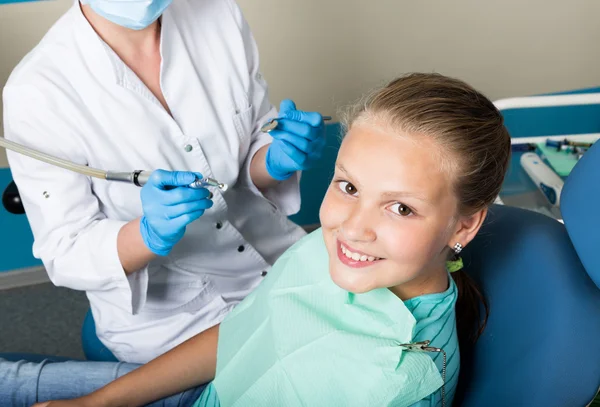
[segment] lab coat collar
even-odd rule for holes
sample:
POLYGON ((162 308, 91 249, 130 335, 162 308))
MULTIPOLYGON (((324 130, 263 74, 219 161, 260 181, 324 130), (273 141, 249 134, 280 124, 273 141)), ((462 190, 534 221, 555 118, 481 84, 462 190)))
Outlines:
POLYGON ((113 83, 118 81, 117 73, 109 55, 107 48, 110 49, 95 31, 83 14, 81 9, 79 0, 74 0, 71 12, 72 13, 75 27, 73 31, 74 39, 80 53, 84 56, 84 60, 88 62, 89 71, 93 73, 97 79, 113 83))
MULTIPOLYGON (((139 89, 141 82, 133 72, 126 65, 114 51, 95 31, 85 17, 81 9, 80 0, 74 0, 72 12, 73 12, 76 26, 75 35, 75 40, 81 53, 85 55, 85 60, 89 61, 90 69, 99 79, 108 81, 124 87, 129 87, 133 84, 139 84, 135 87, 143 93, 150 93, 147 97, 154 99, 154 96, 143 86, 139 89)), ((162 48, 164 23, 161 32, 161 50, 162 48)))

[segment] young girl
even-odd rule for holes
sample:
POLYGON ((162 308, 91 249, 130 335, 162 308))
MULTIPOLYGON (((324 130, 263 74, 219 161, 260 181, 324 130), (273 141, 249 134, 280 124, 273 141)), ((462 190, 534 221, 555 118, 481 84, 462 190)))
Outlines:
MULTIPOLYGON (((435 74, 414 74, 399 78, 370 96, 351 111, 346 123, 347 133, 340 148, 333 179, 320 209, 321 228, 297 243, 281 257, 262 284, 230 313, 225 321, 143 366, 111 366, 114 375, 137 368, 104 387, 78 399, 39 404, 52 407, 85 406, 140 406, 193 388, 158 405, 231 406, 424 406, 451 405, 458 380, 459 360, 458 342, 467 347, 485 328, 478 311, 483 298, 471 280, 460 269, 459 251, 475 237, 491 204, 500 191, 510 156, 510 139, 499 112, 489 100, 463 82, 435 74)), ((64 398, 91 391, 75 384, 76 377, 89 377, 95 369, 101 372, 108 365, 89 362, 52 363, 56 379, 49 397, 64 398)), ((0 395, 18 384, 6 383, 0 395)))

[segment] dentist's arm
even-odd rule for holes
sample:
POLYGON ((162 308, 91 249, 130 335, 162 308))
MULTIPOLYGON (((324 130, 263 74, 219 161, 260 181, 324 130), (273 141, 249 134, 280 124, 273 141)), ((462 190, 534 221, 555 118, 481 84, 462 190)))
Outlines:
POLYGON ((208 382, 214 378, 216 370, 217 345, 219 330, 218 325, 188 340, 170 351, 87 396, 78 399, 66 401, 56 401, 37 405, 33 407, 127 407, 142 406, 208 382))

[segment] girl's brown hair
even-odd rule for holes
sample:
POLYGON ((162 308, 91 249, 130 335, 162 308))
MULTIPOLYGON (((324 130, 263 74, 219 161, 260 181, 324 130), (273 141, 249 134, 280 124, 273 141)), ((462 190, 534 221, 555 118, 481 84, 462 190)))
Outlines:
MULTIPOLYGON (((438 74, 415 73, 400 77, 367 97, 348 111, 343 122, 346 130, 356 121, 369 120, 411 134, 430 138, 440 145, 446 156, 442 158, 444 167, 454 174, 454 191, 459 201, 459 212, 463 215, 470 215, 491 205, 499 193, 509 164, 510 154, 510 137, 504 125, 503 117, 491 101, 464 82, 438 74)), ((458 297, 456 307, 458 339, 461 344, 473 343, 478 339, 486 325, 489 310, 486 299, 477 285, 463 270, 452 273, 458 290, 458 297), (484 315, 479 311, 483 305, 484 315)))

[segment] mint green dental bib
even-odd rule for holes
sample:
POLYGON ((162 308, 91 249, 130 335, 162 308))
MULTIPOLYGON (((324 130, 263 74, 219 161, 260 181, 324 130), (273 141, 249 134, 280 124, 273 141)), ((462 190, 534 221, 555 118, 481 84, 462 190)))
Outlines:
POLYGON ((334 284, 329 275, 329 260, 320 229, 300 240, 278 260, 260 286, 228 315, 220 328, 215 386, 222 407, 251 407, 255 406, 292 407, 300 406, 319 407, 360 407, 409 406, 437 390, 443 383, 436 365, 428 354, 403 350, 398 344, 412 342, 415 319, 401 300, 387 289, 379 289, 363 294, 348 293, 334 284))

